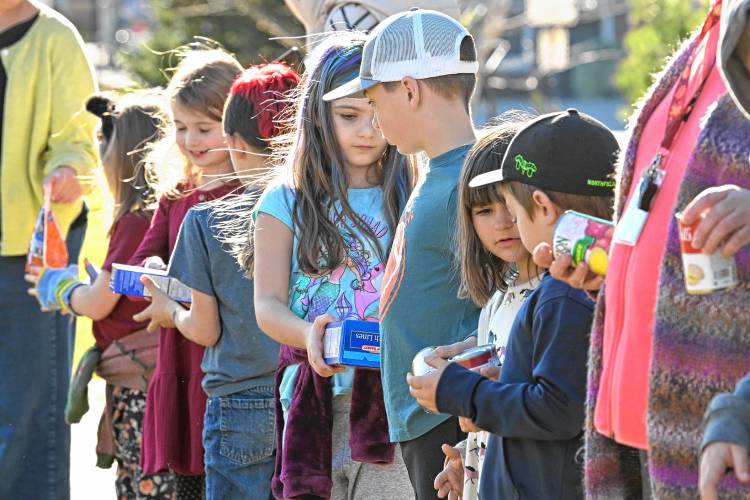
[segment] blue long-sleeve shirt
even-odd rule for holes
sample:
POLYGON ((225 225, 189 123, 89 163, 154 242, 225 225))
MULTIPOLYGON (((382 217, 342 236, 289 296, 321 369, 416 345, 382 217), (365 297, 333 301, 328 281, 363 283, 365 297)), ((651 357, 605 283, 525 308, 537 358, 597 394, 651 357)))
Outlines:
POLYGON ((524 498, 535 499, 565 499, 582 498, 582 465, 575 455, 582 444, 588 341, 593 314, 594 303, 584 293, 546 275, 537 289, 530 295, 514 320, 499 382, 493 382, 457 365, 449 365, 440 379, 437 389, 437 406, 440 412, 471 418, 477 426, 492 433, 486 452, 479 497, 486 499, 524 498))

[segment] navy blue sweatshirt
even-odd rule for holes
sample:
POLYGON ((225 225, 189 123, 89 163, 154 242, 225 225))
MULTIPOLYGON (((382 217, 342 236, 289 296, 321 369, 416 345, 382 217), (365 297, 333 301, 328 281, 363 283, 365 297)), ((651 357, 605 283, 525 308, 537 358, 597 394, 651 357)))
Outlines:
POLYGON ((480 487, 480 498, 489 500, 504 499, 582 499, 582 462, 575 457, 582 445, 588 342, 593 314, 594 304, 584 293, 546 274, 538 287, 523 304, 513 324, 499 382, 493 382, 457 365, 449 365, 439 380, 436 397, 439 412, 470 418, 479 427, 492 433, 486 451, 480 487))

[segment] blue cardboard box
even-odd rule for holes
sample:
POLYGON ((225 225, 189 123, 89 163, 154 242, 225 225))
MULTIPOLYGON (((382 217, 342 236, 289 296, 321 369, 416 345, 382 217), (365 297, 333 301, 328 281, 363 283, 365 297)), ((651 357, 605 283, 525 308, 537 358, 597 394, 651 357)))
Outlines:
POLYGON ((344 321, 328 324, 323 337, 324 357, 325 362, 330 365, 343 365, 347 366, 380 369, 380 336, 378 323, 354 320, 344 320, 344 321))
POLYGON ((192 299, 191 293, 191 289, 180 282, 176 279, 168 276, 167 271, 120 264, 112 264, 112 271, 110 281, 110 287, 113 292, 133 297, 146 297, 150 296, 148 292, 140 281, 141 276, 146 275, 150 277, 159 288, 175 301, 186 303, 190 303, 192 299))

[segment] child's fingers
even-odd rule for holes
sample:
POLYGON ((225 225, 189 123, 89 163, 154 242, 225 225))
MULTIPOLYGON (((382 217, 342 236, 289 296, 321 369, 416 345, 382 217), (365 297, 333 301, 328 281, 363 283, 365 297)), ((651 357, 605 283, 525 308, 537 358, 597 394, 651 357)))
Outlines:
POLYGON ((151 320, 148 325, 146 330, 150 333, 154 333, 158 331, 159 331, 160 325, 159 323, 154 320, 151 320))
POLYGON ((440 447, 447 459, 460 459, 461 457, 460 451, 454 447, 448 444, 444 444, 440 447))
POLYGON ((732 445, 730 447, 735 475, 740 482, 750 482, 750 467, 748 461, 748 449, 737 445, 732 445))
POLYGON ((30 288, 28 289, 27 290, 27 294, 34 297, 38 297, 38 293, 36 288, 30 288))
POLYGON ((540 267, 545 268, 549 268, 553 263, 554 259, 552 249, 550 243, 543 242, 536 246, 533 252, 533 259, 534 263, 540 267))
POLYGON ((572 260, 569 255, 563 255, 552 261, 548 268, 551 275, 555 278, 561 281, 566 281, 571 271, 571 266, 572 260))
POLYGON ((494 381, 496 381, 499 379, 500 371, 500 367, 493 365, 487 364, 479 367, 479 372, 482 376, 494 381))

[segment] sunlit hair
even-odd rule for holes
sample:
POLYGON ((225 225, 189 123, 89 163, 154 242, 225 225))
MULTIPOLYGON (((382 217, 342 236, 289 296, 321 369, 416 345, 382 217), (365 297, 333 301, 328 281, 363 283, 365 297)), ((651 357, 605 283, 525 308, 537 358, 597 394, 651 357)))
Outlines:
POLYGON ((468 154, 460 177, 458 190, 457 243, 457 250, 460 279, 459 298, 469 298, 481 307, 487 304, 495 292, 507 290, 506 277, 512 264, 495 256, 484 247, 475 230, 472 219, 472 209, 496 203, 506 204, 498 183, 494 183, 472 188, 468 183, 476 176, 487 172, 500 169, 505 152, 512 139, 523 127, 531 117, 524 113, 516 111, 503 114, 494 120, 495 124, 486 129, 468 154))
POLYGON ((264 151, 269 145, 269 140, 279 135, 282 125, 283 112, 289 103, 288 93, 298 85, 300 78, 296 72, 284 63, 272 63, 252 66, 244 70, 232 85, 225 106, 223 116, 223 128, 226 135, 238 134, 248 144, 264 151))
POLYGON ((168 128, 170 121, 163 98, 152 92, 136 92, 120 98, 116 102, 104 96, 93 96, 87 103, 87 109, 102 119, 102 128, 101 145, 102 157, 107 160, 104 166, 104 172, 114 200, 114 213, 110 234, 119 220, 130 212, 136 212, 148 218, 155 200, 153 191, 147 182, 143 165, 148 146, 161 139, 164 130, 168 128))
MULTIPOLYGON (((256 147, 270 156, 270 148, 273 141, 288 126, 284 122, 291 120, 293 114, 291 93, 299 83, 300 77, 283 62, 249 67, 233 82, 224 112, 223 126, 225 134, 238 133, 248 145, 256 147)), ((226 249, 236 257, 241 267, 252 274, 252 265, 254 253, 254 229, 252 212, 260 187, 270 181, 270 173, 260 174, 260 177, 238 172, 238 177, 248 186, 249 192, 212 202, 213 223, 217 229, 219 237, 226 249)))
MULTIPOLYGON (((214 121, 221 122, 225 102, 232 84, 242 70, 241 65, 232 55, 218 48, 195 48, 195 46, 187 46, 176 49, 174 53, 180 62, 174 70, 165 92, 167 99, 171 106, 180 105, 194 112, 200 113, 214 121)), ((172 123, 169 130, 165 131, 163 140, 155 144, 150 150, 146 160, 148 179, 158 194, 177 198, 182 195, 177 185, 194 186, 200 181, 200 170, 189 162, 179 151, 174 139, 175 131, 172 123)))
MULTIPOLYGON (((289 184, 296 195, 292 210, 296 234, 299 239, 298 256, 299 268, 306 274, 322 274, 343 264, 347 254, 336 220, 348 220, 367 239, 383 261, 387 258, 386 251, 382 250, 372 229, 355 214, 349 203, 347 193, 349 182, 344 166, 344 158, 337 140, 331 104, 322 99, 324 94, 358 75, 364 39, 362 35, 351 33, 338 33, 325 39, 311 54, 306 62, 307 69, 298 88, 296 113, 291 132, 282 142, 282 167, 276 170, 278 182, 289 184)), ((373 177, 380 178, 384 194, 384 212, 392 235, 413 184, 414 175, 411 162, 392 146, 387 146, 382 158, 374 167, 373 177)))

